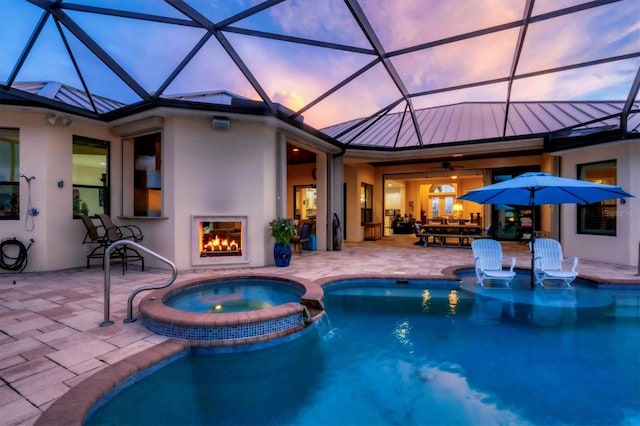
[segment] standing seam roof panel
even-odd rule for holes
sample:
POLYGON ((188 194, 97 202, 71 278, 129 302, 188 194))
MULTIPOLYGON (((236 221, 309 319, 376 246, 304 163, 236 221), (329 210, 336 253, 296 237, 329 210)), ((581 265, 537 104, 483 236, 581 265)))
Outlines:
POLYGON ((511 104, 509 110, 509 114, 505 136, 514 136, 524 134, 530 134, 534 133, 533 128, 528 124, 527 118, 530 120, 538 120, 530 111, 525 104, 511 104))
MULTIPOLYGON (((489 116, 486 122, 486 133, 487 137, 502 137, 504 123, 506 111, 506 108, 501 104, 493 103, 488 105, 489 112, 489 116)), ((510 129, 511 128, 511 124, 507 122, 507 128, 510 129)))
POLYGON ((428 141, 425 145, 432 145, 437 143, 436 138, 436 133, 439 127, 442 120, 443 120, 443 116, 445 112, 445 108, 438 108, 433 110, 433 116, 429 122, 429 126, 425 130, 425 134, 423 137, 423 141, 428 141))

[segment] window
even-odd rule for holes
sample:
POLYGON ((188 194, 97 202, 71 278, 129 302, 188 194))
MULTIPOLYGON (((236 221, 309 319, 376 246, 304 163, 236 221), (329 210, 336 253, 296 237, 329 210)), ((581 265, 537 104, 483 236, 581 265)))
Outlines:
POLYGON ((317 202, 317 190, 315 185, 295 185, 294 188, 294 201, 293 199, 294 212, 293 216, 295 220, 316 220, 317 202))
POLYGON ((361 203, 361 226, 364 226, 365 224, 373 221, 373 185, 361 183, 361 193, 360 197, 361 203))
POLYGON ((123 213, 127 216, 158 217, 162 215, 162 156, 161 133, 157 132, 146 135, 123 139, 123 175, 124 188, 131 188, 124 193, 123 204, 123 213), (134 185, 127 185, 129 181, 134 185))
POLYGON ((19 131, 16 129, 10 129, 0 128, 0 220, 19 220, 20 215, 19 206, 19 182, 20 178, 19 167, 19 131))
POLYGON ((449 184, 431 185, 430 201, 431 203, 431 218, 448 216, 452 217, 454 213, 453 209, 456 190, 455 186, 449 184))
MULTIPOLYGON (((617 199, 612 199, 586 205, 578 205, 577 212, 578 217, 577 220, 579 234, 588 234, 616 236, 617 199)), ((601 162, 578 165, 578 179, 597 183, 617 185, 617 167, 616 160, 610 160, 601 162)))
POLYGON ((73 216, 76 217, 80 214, 90 215, 110 213, 109 184, 109 146, 108 142, 83 137, 73 136, 73 157, 72 161, 73 167, 72 175, 73 187, 73 216))

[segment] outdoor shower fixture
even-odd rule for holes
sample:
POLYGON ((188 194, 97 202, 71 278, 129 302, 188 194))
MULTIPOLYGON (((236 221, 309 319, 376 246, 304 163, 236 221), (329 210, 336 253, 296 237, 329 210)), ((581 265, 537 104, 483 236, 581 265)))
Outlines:
POLYGON ((32 221, 30 225, 27 218, 31 217, 32 218, 39 215, 39 209, 32 206, 31 199, 31 181, 35 180, 35 176, 29 177, 21 173, 20 177, 24 178, 28 185, 28 194, 27 213, 27 217, 25 221, 25 227, 27 231, 31 231, 35 228, 32 221))
POLYGON ((35 180, 35 176, 27 177, 26 175, 22 174, 21 173, 20 177, 24 178, 29 185, 33 179, 34 180, 35 180))

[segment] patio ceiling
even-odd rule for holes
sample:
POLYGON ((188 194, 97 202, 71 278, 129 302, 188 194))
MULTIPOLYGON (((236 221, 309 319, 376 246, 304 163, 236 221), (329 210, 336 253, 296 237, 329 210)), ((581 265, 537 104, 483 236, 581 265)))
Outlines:
POLYGON ((623 137, 640 129, 638 94, 640 83, 640 4, 635 0, 269 0, 261 2, 222 0, 7 0, 0 2, 0 102, 7 104, 34 104, 108 121, 156 106, 183 106, 214 110, 252 107, 306 128, 315 129, 351 148, 394 150, 422 148, 451 143, 494 141, 562 133, 617 129, 623 137))

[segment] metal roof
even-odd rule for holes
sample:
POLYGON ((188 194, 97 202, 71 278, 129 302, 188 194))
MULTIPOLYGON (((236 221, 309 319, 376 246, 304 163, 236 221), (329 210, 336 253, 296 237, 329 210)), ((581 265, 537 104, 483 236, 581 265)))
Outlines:
POLYGON ((637 129, 638 91, 640 84, 640 2, 633 0, 272 0, 257 2, 236 0, 7 0, 0 2, 0 102, 6 104, 38 104, 107 121, 160 105, 218 109, 223 106, 260 110, 306 129, 319 130, 352 148, 399 150, 411 148, 427 148, 440 144, 536 136, 563 130, 615 126, 622 137, 637 129))
MULTIPOLYGON (((555 134, 568 134, 572 131, 589 129, 595 131, 619 128, 620 114, 624 107, 624 102, 512 102, 507 122, 506 132, 502 133, 506 110, 505 103, 467 103, 429 108, 415 111, 424 146, 450 143, 522 138, 555 134)), ((369 119, 365 124, 358 120, 353 120, 323 129, 325 133, 346 145, 376 148, 408 148, 413 147, 417 138, 413 127, 405 114, 395 113, 369 119)), ((640 114, 632 114, 629 119, 629 132, 640 133, 640 114)), ((632 109, 637 110, 640 106, 636 102, 632 109)))
POLYGON ((86 110, 93 110, 100 114, 105 113, 125 107, 127 105, 101 96, 92 96, 88 93, 73 87, 57 82, 49 81, 51 82, 26 82, 14 83, 13 88, 44 98, 78 108, 86 110))

